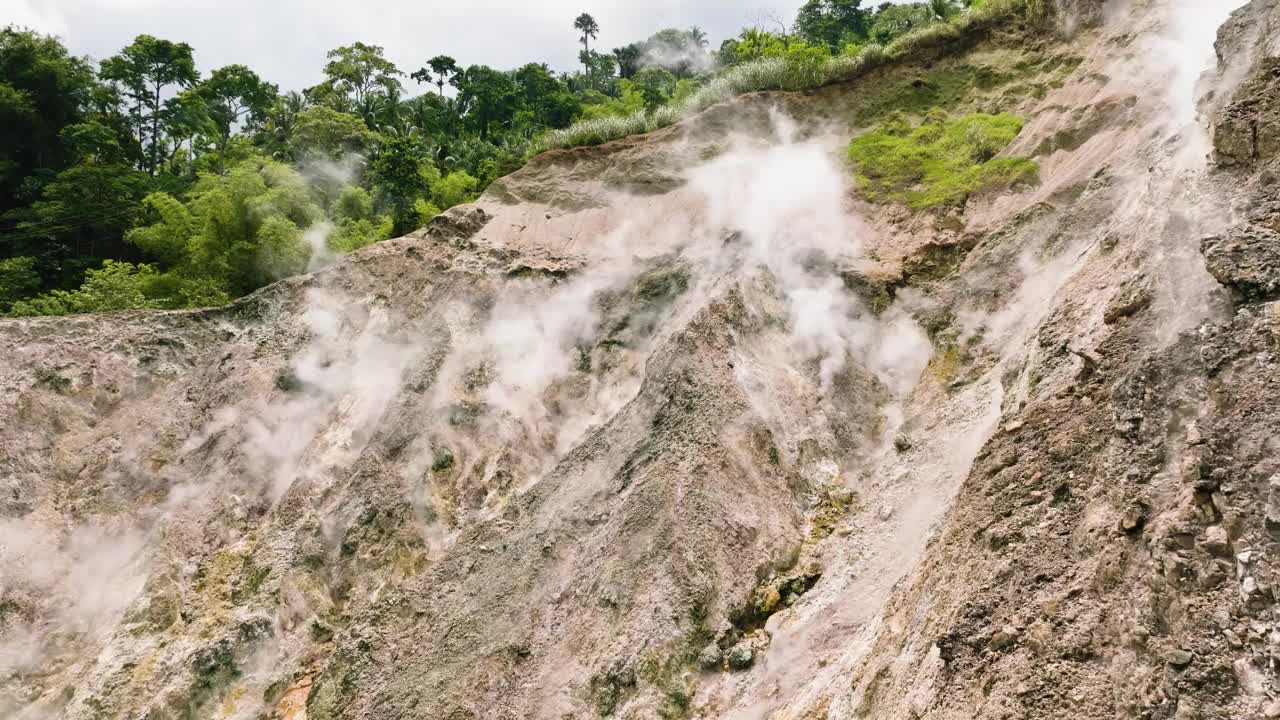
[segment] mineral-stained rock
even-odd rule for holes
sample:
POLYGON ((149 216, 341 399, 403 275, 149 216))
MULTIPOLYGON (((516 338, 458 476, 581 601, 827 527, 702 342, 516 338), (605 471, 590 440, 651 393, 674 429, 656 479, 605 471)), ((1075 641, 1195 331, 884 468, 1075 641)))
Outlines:
POLYGON ((754 661, 755 653, 754 649, 750 643, 744 641, 729 649, 726 655, 726 661, 729 668, 733 670, 744 670, 750 667, 754 661))
POLYGON ((1220 283, 1237 291, 1248 301, 1265 301, 1280 296, 1280 234, 1269 228, 1253 224, 1245 224, 1234 227, 1223 235, 1206 238, 1201 243, 1207 269, 1220 283))

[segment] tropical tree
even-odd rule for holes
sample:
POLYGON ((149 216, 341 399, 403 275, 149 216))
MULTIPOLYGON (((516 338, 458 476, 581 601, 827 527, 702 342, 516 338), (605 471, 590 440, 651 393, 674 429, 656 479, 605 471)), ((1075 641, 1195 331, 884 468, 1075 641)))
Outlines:
POLYGON ((384 57, 382 47, 357 42, 351 45, 337 48, 327 54, 329 61, 323 70, 327 80, 322 86, 348 98, 358 108, 364 107, 369 96, 375 94, 388 94, 401 88, 400 83, 396 78, 403 75, 393 63, 384 57))
MULTIPOLYGON (((589 40, 597 38, 599 30, 599 26, 595 19, 589 14, 584 12, 577 17, 574 22, 573 27, 581 33, 581 41, 584 52, 590 52, 589 40)), ((585 69, 589 75, 591 70, 590 66, 586 66, 585 69)))
POLYGON ((427 135, 444 138, 456 136, 460 125, 459 103, 452 99, 441 94, 435 95, 425 94, 407 101, 405 110, 409 123, 427 135))
POLYGON ((640 93, 646 110, 652 111, 669 100, 674 92, 678 79, 669 71, 663 68, 655 66, 650 66, 642 69, 636 74, 633 81, 635 86, 640 93))
POLYGON ((10 27, 0 29, 0 214, 15 207, 22 201, 21 185, 39 168, 61 168, 74 160, 73 153, 60 139, 64 129, 82 121, 91 112, 95 85, 93 71, 86 61, 71 56, 56 38, 10 27))
POLYGON ((529 63, 513 72, 519 98, 517 125, 532 130, 566 127, 581 113, 581 103, 562 81, 557 78, 546 64, 529 63))
POLYGON ((393 130, 398 133, 405 133, 412 127, 408 120, 409 107, 397 89, 388 94, 371 96, 363 113, 366 123, 370 128, 385 133, 389 130, 393 130))
POLYGON ((802 37, 812 42, 826 45, 833 50, 838 49, 847 37, 851 36, 860 40, 866 38, 870 13, 861 8, 861 0, 809 0, 798 11, 795 24, 797 33, 802 37))
POLYGON ((419 224, 417 204, 429 190, 431 182, 438 178, 438 173, 432 175, 434 168, 426 170, 417 140, 408 136, 390 138, 382 143, 381 151, 370 165, 370 173, 373 184, 385 204, 390 208, 393 222, 392 233, 401 235, 417 228, 419 224))
POLYGON ((151 223, 128 232, 127 239, 159 262, 162 269, 172 273, 175 279, 190 282, 200 292, 223 298, 245 294, 273 281, 305 270, 310 253, 302 231, 324 218, 302 176, 289 167, 261 158, 251 158, 232 167, 225 175, 204 174, 191 190, 186 204, 165 193, 148 194, 145 204, 151 223))
POLYGON ((640 43, 630 43, 632 44, 613 49, 612 55, 617 65, 619 78, 630 79, 639 69, 640 63, 644 55, 644 49, 640 43))
POLYGON ((161 170, 168 170, 173 175, 184 175, 190 168, 183 165, 202 156, 212 145, 218 149, 224 149, 225 145, 219 141, 220 132, 211 114, 211 106, 197 91, 195 87, 166 100, 164 105, 165 123, 168 142, 161 170))
POLYGON ((118 54, 101 63, 101 76, 105 79, 119 84, 125 96, 131 101, 130 116, 139 143, 147 149, 145 169, 154 176, 159 167, 164 145, 163 132, 168 115, 165 111, 164 92, 171 87, 188 88, 195 84, 198 78, 191 46, 185 43, 175 43, 144 34, 139 36, 118 54))
POLYGON ((458 100, 465 109, 465 118, 477 132, 481 140, 487 140, 493 125, 509 121, 514 110, 515 83, 511 75, 483 65, 472 65, 452 78, 452 82, 458 90, 458 100))
POLYGON ((7 311, 13 303, 39 291, 40 285, 40 276, 35 267, 35 259, 28 257, 14 257, 0 260, 0 311, 7 311))
MULTIPOLYGON (((224 154, 234 129, 243 122, 245 131, 257 131, 266 120, 276 100, 278 87, 264 81, 245 65, 230 65, 213 71, 209 78, 198 84, 194 91, 207 104, 208 114, 216 129, 218 136, 218 153, 224 154)), ((224 159, 219 159, 219 168, 223 167, 224 159)))
POLYGON ((643 43, 644 50, 642 63, 656 65, 667 69, 680 76, 687 76, 707 66, 707 59, 703 48, 706 42, 705 35, 700 29, 681 30, 676 28, 666 28, 654 34, 643 43))
POLYGON ((201 82, 195 90, 209 103, 211 115, 219 125, 220 132, 229 135, 234 127, 242 121, 247 123, 246 130, 255 131, 265 119, 277 95, 277 86, 263 81, 257 74, 244 65, 230 65, 213 71, 208 79, 201 82))
POLYGON ((265 145, 276 153, 286 153, 289 147, 300 115, 307 107, 307 100, 303 94, 295 91, 291 91, 276 97, 268 113, 263 129, 265 145))
POLYGON ((446 55, 438 55, 429 60, 426 66, 412 73, 411 78, 419 82, 430 82, 438 86, 438 95, 443 96, 443 86, 455 75, 461 70, 454 59, 446 55))
POLYGON ((432 196, 435 203, 442 211, 452 207, 472 200, 478 183, 478 179, 463 171, 454 171, 432 184, 432 196))
POLYGON ((579 60, 587 70, 576 78, 576 85, 578 89, 595 89, 615 96, 618 92, 612 87, 616 67, 614 57, 610 54, 603 54, 593 50, 581 50, 579 54, 579 60))
POLYGON ((868 37, 879 44, 887 44, 896 38, 937 21, 934 9, 927 3, 916 3, 896 5, 885 4, 879 8, 868 30, 868 37))
MULTIPOLYGON (((947 20, 959 14, 962 10, 961 5, 957 4, 955 0, 929 0, 928 5, 936 20, 947 20)), ((970 6, 972 2, 968 2, 965 6, 970 6)))
POLYGON ((5 249, 12 255, 34 257, 44 276, 51 278, 76 278, 88 266, 95 266, 105 257, 122 257, 128 255, 121 238, 137 218, 137 204, 147 192, 147 174, 128 166, 112 162, 94 162, 86 161, 61 171, 43 188, 40 199, 31 204, 26 220, 19 222, 14 231, 4 237, 9 247, 5 249))
POLYGON ((372 146, 377 138, 360 117, 346 113, 342 113, 325 106, 310 107, 299 113, 290 141, 290 149, 295 157, 314 155, 335 159, 350 153, 363 153, 372 146))

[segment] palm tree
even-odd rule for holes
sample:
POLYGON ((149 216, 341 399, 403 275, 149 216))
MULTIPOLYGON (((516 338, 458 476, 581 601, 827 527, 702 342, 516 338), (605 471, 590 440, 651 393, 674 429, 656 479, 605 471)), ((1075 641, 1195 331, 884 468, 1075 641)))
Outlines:
POLYGON ((589 51, 589 39, 596 39, 599 31, 599 26, 595 19, 588 13, 582 13, 574 20, 574 28, 582 33, 581 41, 584 47, 584 50, 589 51))
POLYGON ((273 143, 281 147, 286 146, 291 138, 300 113, 307 108, 308 103, 303 94, 295 91, 290 91, 279 96, 273 108, 269 112, 264 129, 273 143))
POLYGON ((407 108, 398 91, 394 91, 386 95, 373 95, 366 103, 364 114, 367 125, 372 128, 380 126, 400 126, 402 117, 407 113, 407 108))
POLYGON ((688 38, 693 44, 700 48, 704 48, 708 46, 709 42, 706 33, 702 29, 697 26, 691 26, 687 32, 688 38))
POLYGON ((586 13, 582 13, 574 20, 574 28, 578 30, 582 33, 581 41, 585 49, 580 54, 580 58, 584 65, 584 73, 589 77, 591 74, 589 39, 595 39, 598 34, 599 28, 598 24, 590 14, 586 13))
POLYGON ((615 48, 612 53, 618 67, 619 78, 627 79, 632 77, 637 72, 642 53, 640 46, 635 42, 626 46, 615 48))

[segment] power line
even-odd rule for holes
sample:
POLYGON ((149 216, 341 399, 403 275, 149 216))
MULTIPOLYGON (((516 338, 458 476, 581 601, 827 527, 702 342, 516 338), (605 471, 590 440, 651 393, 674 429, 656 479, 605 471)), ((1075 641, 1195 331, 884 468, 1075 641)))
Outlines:
POLYGON ((0 234, 12 232, 23 232, 41 229, 42 226, 63 224, 67 222, 116 214, 116 211, 127 212, 137 207, 138 203, 132 203, 101 208, 88 213, 68 213, 59 217, 48 218, 32 222, 18 221, 18 224, 10 228, 0 228, 0 234))
POLYGON ((0 240, 10 241, 15 240, 25 240, 43 236, 47 234, 80 228, 118 217, 122 217, 132 211, 127 210, 118 212, 113 215, 108 215, 88 220, 80 223, 49 227, 23 233, 0 234, 0 240))

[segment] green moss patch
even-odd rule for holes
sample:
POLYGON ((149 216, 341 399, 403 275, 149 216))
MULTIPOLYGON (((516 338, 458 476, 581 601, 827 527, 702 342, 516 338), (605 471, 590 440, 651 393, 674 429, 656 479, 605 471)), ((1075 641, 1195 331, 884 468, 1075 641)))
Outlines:
POLYGON ((975 114, 953 119, 943 111, 930 111, 922 125, 913 127, 900 116, 891 118, 876 130, 856 138, 849 146, 848 155, 856 170, 859 186, 870 199, 891 202, 903 202, 916 209, 962 201, 972 194, 1004 188, 1037 178, 1039 169, 1035 162, 1026 158, 995 156, 1016 138, 1023 125, 1021 118, 1008 114, 975 114))

